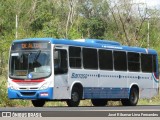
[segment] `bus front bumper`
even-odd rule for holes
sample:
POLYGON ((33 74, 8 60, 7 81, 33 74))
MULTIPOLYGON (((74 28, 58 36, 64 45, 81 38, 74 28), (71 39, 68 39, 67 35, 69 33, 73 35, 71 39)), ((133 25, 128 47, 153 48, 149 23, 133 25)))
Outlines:
POLYGON ((38 99, 53 100, 53 88, 49 88, 44 90, 14 90, 10 88, 8 88, 8 98, 11 99, 28 99, 33 100, 38 99))

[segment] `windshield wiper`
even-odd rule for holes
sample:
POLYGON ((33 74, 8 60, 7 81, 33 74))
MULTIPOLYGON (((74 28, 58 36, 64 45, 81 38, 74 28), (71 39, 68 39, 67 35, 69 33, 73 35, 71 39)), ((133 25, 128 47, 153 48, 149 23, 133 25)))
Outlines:
MULTIPOLYGON (((33 60, 31 63, 32 65, 37 62, 38 59, 41 53, 41 50, 38 50, 34 58, 35 59, 31 59, 33 60)), ((28 75, 30 72, 30 56, 34 53, 29 53, 28 56, 28 75)))
POLYGON ((34 58, 33 63, 36 62, 39 57, 40 53, 41 55, 41 50, 38 50, 34 58))

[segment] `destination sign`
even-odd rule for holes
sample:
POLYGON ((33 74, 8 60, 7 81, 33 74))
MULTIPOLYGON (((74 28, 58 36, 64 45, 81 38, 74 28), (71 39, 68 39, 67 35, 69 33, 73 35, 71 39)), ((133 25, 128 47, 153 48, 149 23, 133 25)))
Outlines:
POLYGON ((15 74, 18 76, 26 76, 27 75, 27 71, 25 70, 15 70, 15 74))
POLYGON ((21 43, 14 43, 12 46, 12 50, 23 50, 36 49, 50 49, 50 44, 47 42, 23 42, 21 43))
POLYGON ((22 43, 21 46, 22 49, 36 49, 47 48, 47 44, 45 43, 41 44, 43 43, 22 43))

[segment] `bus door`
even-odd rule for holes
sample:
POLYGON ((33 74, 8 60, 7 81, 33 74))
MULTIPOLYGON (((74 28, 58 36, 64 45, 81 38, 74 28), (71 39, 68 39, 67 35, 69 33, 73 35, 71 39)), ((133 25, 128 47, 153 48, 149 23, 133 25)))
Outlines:
POLYGON ((53 57, 54 55, 54 77, 55 75, 54 80, 54 99, 65 99, 69 97, 68 81, 68 69, 67 54, 67 50, 65 49, 55 49, 53 55, 54 53, 53 57))

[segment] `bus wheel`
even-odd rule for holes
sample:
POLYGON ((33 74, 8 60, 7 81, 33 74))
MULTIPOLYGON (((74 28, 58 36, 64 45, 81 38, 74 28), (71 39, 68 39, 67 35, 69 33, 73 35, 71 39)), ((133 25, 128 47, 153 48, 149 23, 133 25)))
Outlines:
POLYGON ((43 100, 32 100, 32 103, 34 107, 43 107, 45 103, 45 101, 43 100))
POLYGON ((123 99, 121 100, 122 104, 122 105, 127 106, 136 106, 138 102, 139 98, 139 93, 138 88, 137 90, 134 86, 133 88, 131 88, 129 99, 123 99))
POLYGON ((92 104, 95 106, 106 106, 107 104, 107 100, 105 99, 91 99, 92 104))
POLYGON ((80 102, 80 98, 81 98, 79 90, 75 87, 73 87, 71 95, 71 99, 67 100, 67 105, 70 107, 77 107, 78 106, 80 102))

